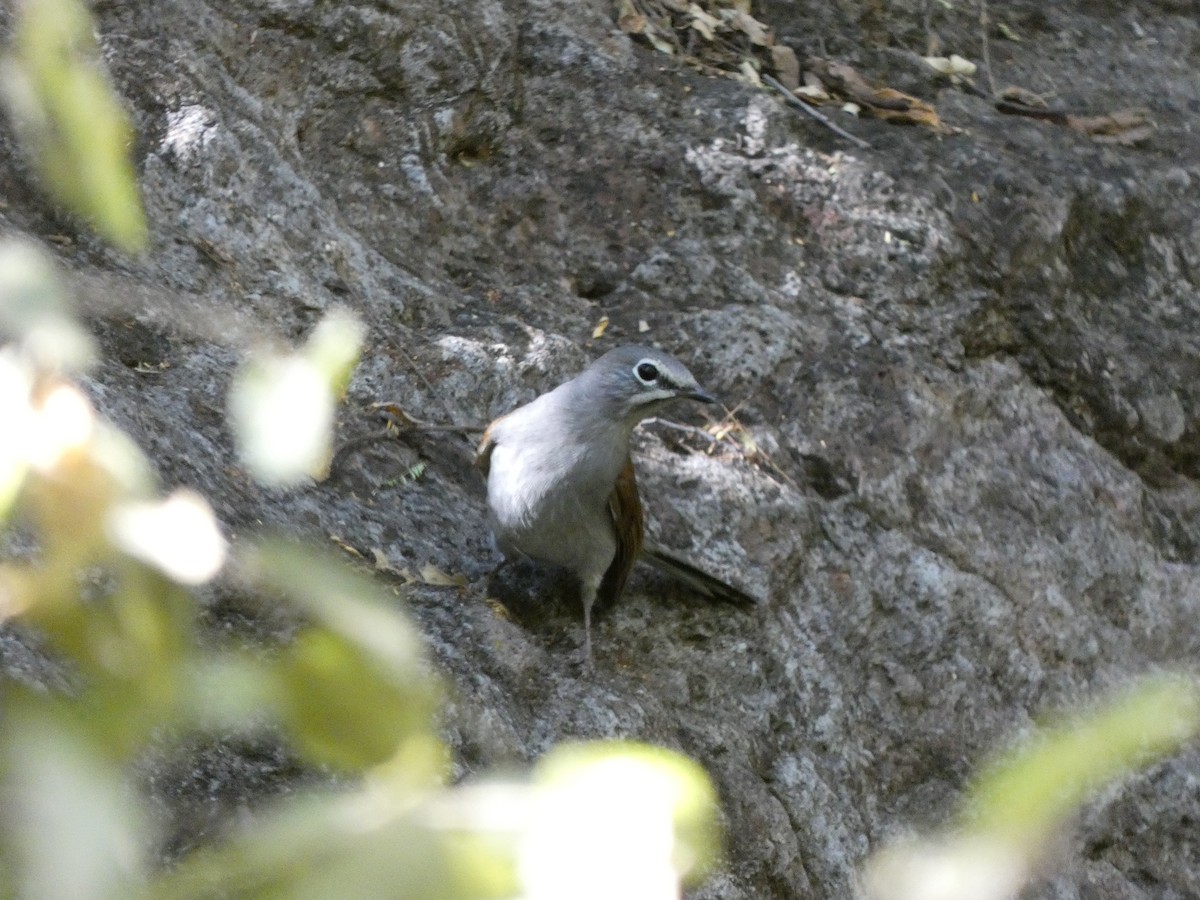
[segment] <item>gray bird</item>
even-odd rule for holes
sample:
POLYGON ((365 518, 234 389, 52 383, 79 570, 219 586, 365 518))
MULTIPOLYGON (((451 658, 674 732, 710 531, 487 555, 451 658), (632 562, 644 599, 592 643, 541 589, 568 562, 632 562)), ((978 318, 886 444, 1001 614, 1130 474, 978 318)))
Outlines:
POLYGON ((680 361, 658 349, 635 345, 619 347, 605 354, 576 377, 490 423, 478 448, 476 462, 487 479, 489 517, 498 547, 509 559, 526 558, 562 567, 574 573, 580 581, 585 625, 585 661, 591 662, 591 616, 594 605, 606 606, 618 600, 635 561, 640 557, 707 596, 742 604, 754 604, 756 599, 660 549, 644 545, 644 516, 630 454, 631 433, 638 423, 679 399, 715 402, 680 361))

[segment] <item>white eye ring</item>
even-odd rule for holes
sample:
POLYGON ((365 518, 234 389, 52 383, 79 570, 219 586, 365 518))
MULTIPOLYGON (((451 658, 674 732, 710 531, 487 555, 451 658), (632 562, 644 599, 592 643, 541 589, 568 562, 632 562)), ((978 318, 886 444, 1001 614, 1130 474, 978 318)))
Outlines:
POLYGON ((658 365, 650 358, 644 358, 637 363, 633 368, 633 373, 639 382, 649 385, 655 383, 659 377, 660 373, 658 365))

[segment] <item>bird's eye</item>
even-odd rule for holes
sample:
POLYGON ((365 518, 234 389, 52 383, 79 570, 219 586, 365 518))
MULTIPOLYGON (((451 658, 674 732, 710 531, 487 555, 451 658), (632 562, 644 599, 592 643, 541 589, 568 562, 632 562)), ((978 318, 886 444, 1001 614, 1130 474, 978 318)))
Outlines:
POLYGON ((659 369, 651 362, 643 360, 635 367, 634 372, 637 378, 642 382, 648 384, 653 382, 659 377, 659 369))

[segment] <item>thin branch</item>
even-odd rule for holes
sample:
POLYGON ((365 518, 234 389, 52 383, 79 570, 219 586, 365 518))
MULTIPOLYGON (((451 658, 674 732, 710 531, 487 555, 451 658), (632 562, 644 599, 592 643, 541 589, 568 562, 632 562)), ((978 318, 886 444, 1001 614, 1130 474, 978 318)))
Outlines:
POLYGON ((651 425, 659 425, 669 429, 680 431, 705 440, 711 444, 719 443, 720 439, 703 429, 695 426, 679 423, 656 417, 652 417, 644 420, 644 424, 651 425))
POLYGON ((988 35, 988 29, 990 22, 987 0, 980 0, 980 21, 983 62, 987 73, 988 83, 992 98, 995 98, 997 93, 990 58, 990 45, 988 35))
POLYGON ((397 429, 401 433, 414 432, 429 433, 481 434, 486 430, 486 426, 477 425, 431 424, 419 423, 414 425, 396 425, 397 429))
POLYGON ((480 434, 484 432, 487 426, 483 425, 468 425, 433 423, 428 423, 412 416, 396 403, 384 401, 371 404, 368 408, 380 414, 400 433, 417 432, 434 432, 468 434, 480 434))
POLYGON ((851 134, 834 123, 830 119, 813 107, 803 101, 772 76, 765 74, 761 76, 762 80, 777 90, 784 98, 788 104, 800 110, 838 135, 862 149, 871 149, 871 145, 866 141, 851 134))

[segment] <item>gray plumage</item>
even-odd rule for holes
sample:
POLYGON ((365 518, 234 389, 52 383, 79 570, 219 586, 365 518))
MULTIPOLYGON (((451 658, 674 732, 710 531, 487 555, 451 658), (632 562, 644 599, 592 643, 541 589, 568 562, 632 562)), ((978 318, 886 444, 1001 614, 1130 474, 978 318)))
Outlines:
MULTIPOLYGON (((523 557, 564 567, 579 577, 585 616, 585 650, 590 660, 590 617, 597 598, 610 603, 619 596, 630 568, 642 550, 643 517, 629 454, 631 431, 640 421, 679 399, 714 402, 680 361, 652 347, 630 345, 607 352, 576 377, 493 422, 481 443, 477 461, 487 477, 489 517, 498 548, 508 557, 523 557)), ((750 598, 679 559, 650 550, 649 560, 711 596, 722 596, 719 585, 739 600, 750 598)))

